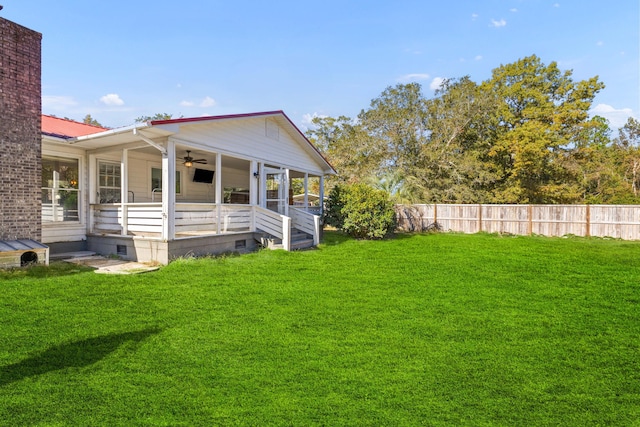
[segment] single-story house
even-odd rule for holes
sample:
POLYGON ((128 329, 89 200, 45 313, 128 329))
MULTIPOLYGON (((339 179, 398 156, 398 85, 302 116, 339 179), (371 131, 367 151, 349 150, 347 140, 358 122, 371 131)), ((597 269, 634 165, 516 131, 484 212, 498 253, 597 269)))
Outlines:
POLYGON ((321 201, 325 176, 335 174, 335 170, 281 110, 255 113, 152 121, 121 128, 107 129, 45 115, 42 120, 42 242, 51 248, 51 253, 84 250, 145 262, 152 261, 164 264, 179 256, 250 250, 267 241, 279 243, 284 250, 295 249, 294 235, 302 235, 300 246, 318 244, 321 231, 320 217, 322 207, 294 203, 291 190, 294 179, 307 195, 311 184, 319 189, 321 201))

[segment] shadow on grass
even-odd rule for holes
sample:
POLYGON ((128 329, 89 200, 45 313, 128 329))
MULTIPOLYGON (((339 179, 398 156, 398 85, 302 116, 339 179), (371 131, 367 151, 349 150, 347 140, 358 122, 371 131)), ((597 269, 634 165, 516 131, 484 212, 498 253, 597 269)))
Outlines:
POLYGON ((96 363, 115 351, 126 342, 140 343, 150 336, 160 333, 163 329, 157 328, 151 328, 138 331, 122 333, 114 333, 59 345, 50 348, 14 364, 8 365, 0 368, 0 387, 31 377, 45 374, 49 372, 75 367, 85 367, 96 363))
POLYGON ((335 246, 350 240, 354 240, 349 236, 341 231, 333 230, 324 230, 322 239, 321 243, 327 246, 335 246))
MULTIPOLYGON (((325 246, 336 246, 349 241, 358 240, 352 237, 341 231, 333 230, 329 231, 325 230, 322 242, 325 246)), ((412 238, 415 234, 428 234, 426 233, 414 233, 396 232, 382 239, 374 239, 372 240, 382 241, 403 240, 412 238)))
POLYGON ((26 267, 4 269, 0 269, 0 279, 16 279, 25 277, 34 278, 44 278, 65 276, 70 275, 93 271, 96 269, 89 267, 61 261, 50 262, 49 266, 41 265, 34 265, 26 267))

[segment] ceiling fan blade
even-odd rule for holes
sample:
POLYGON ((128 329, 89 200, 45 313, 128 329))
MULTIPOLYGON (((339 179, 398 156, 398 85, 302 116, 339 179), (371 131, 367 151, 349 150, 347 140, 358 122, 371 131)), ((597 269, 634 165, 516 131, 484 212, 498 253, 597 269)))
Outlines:
POLYGON ((195 163, 199 163, 206 164, 207 162, 207 160, 205 159, 196 159, 191 161, 195 163))

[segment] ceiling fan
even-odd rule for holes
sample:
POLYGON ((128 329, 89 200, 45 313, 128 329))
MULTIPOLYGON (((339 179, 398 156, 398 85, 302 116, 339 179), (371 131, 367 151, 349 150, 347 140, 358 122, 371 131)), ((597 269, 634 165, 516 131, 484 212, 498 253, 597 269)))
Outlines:
POLYGON ((193 163, 206 164, 208 160, 204 159, 194 159, 194 158, 190 156, 190 150, 186 150, 187 154, 184 158, 183 156, 184 162, 183 160, 183 165, 187 167, 192 167, 193 163))

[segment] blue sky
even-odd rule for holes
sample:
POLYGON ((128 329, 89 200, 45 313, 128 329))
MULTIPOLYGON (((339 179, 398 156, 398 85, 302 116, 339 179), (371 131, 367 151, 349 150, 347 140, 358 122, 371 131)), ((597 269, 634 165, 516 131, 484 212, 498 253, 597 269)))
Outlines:
POLYGON ((490 77, 492 69, 535 53, 546 64, 556 60, 561 70, 573 70, 574 81, 598 75, 607 87, 595 98, 592 113, 607 117, 614 128, 623 125, 628 116, 640 117, 640 13, 638 0, 462 0, 446 2, 421 0, 367 1, 259 1, 255 0, 109 1, 0 0, 2 17, 43 33, 43 113, 80 120, 88 113, 110 128, 132 124, 136 117, 163 112, 186 117, 282 110, 304 131, 313 115, 354 117, 387 87, 416 80, 429 98, 440 79, 467 76, 478 83, 490 77))

